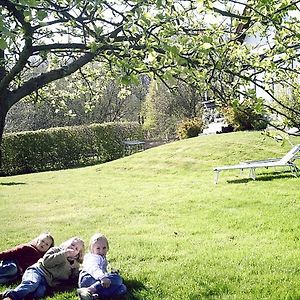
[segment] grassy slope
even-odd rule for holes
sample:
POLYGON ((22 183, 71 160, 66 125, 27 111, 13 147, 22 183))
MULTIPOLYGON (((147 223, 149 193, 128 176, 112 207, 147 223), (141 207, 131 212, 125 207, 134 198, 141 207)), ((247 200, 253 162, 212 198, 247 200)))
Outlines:
MULTIPOLYGON (((291 176, 289 172, 275 173, 271 170, 259 170, 257 181, 247 180, 247 173, 241 177, 238 170, 222 172, 217 186, 213 184, 213 166, 237 163, 242 160, 280 157, 290 149, 289 145, 282 147, 270 139, 264 139, 259 132, 249 133, 245 132, 211 136, 203 136, 158 147, 113 162, 85 168, 1 178, 0 183, 0 250, 28 240, 45 230, 50 230, 58 243, 74 235, 82 237, 86 242, 94 232, 101 231, 109 237, 111 249, 109 257, 112 265, 120 269, 130 290, 129 299, 274 299, 300 299, 299 284, 300 280, 299 223, 300 204, 299 179, 291 176)), ((76 299, 75 291, 56 295, 54 299, 76 299)))

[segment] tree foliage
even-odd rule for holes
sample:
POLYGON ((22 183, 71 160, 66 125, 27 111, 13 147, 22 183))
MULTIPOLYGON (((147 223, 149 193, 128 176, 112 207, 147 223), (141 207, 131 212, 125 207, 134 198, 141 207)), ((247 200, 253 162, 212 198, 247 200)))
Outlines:
POLYGON ((201 118, 193 117, 195 118, 187 119, 186 119, 180 122, 177 127, 177 134, 180 139, 185 139, 198 136, 202 131, 203 133, 203 119, 201 118))
MULTIPOLYGON (((215 7, 217 1, 213 1, 212 10, 230 19, 233 29, 226 21, 220 28, 220 39, 210 49, 211 61, 209 75, 210 80, 215 80, 211 88, 218 99, 222 107, 232 106, 237 110, 243 110, 244 99, 253 103, 254 113, 267 113, 271 115, 280 115, 289 120, 289 125, 299 127, 299 123, 295 117, 300 114, 299 108, 294 106, 290 103, 283 103, 276 92, 276 86, 280 84, 288 88, 290 92, 296 88, 295 82, 299 81, 299 37, 297 33, 299 29, 299 1, 266 1, 251 0, 242 2, 234 1, 218 1, 225 6, 220 10, 215 7)), ((277 120, 271 123, 283 129, 285 125, 279 124, 277 120)))
POLYGON ((44 129, 52 127, 57 127, 121 121, 138 121, 141 104, 147 92, 149 80, 147 76, 141 76, 139 84, 124 85, 115 79, 108 73, 102 73, 98 70, 99 64, 90 64, 83 67, 80 71, 51 83, 39 90, 39 98, 34 93, 20 101, 11 108, 7 116, 5 129, 5 133, 11 132, 44 129))
POLYGON ((279 87, 277 87, 276 95, 279 100, 280 105, 279 103, 275 103, 275 108, 279 111, 281 112, 281 117, 282 123, 289 127, 295 127, 299 129, 300 127, 300 114, 298 113, 300 110, 300 86, 299 82, 294 82, 291 89, 291 87, 287 87, 289 88, 283 86, 279 87))
POLYGON ((98 60, 101 71, 109 70, 124 83, 137 82, 139 73, 150 73, 168 83, 173 78, 188 82, 202 90, 210 90, 220 105, 226 105, 230 102, 249 97, 256 102, 258 95, 251 92, 254 87, 261 90, 265 99, 263 106, 272 113, 283 114, 290 119, 291 124, 298 126, 290 116, 299 114, 299 110, 283 103, 276 96, 272 87, 279 83, 292 87, 291 76, 298 79, 299 71, 299 5, 297 0, 248 0, 242 1, 230 0, 72 0, 0 0, 0 29, 0 139, 2 136, 6 114, 13 105, 33 92, 38 98, 40 89, 57 79, 65 77, 77 71, 92 60, 98 60), (289 109, 294 114, 285 114, 283 109, 269 103, 276 103, 282 108, 289 109), (37 73, 33 72, 39 65, 43 71, 37 73))
POLYGON ((244 101, 237 106, 228 106, 222 108, 222 112, 226 121, 228 125, 232 126, 234 130, 238 131, 249 130, 261 130, 266 129, 268 122, 268 118, 263 111, 260 106, 251 99, 244 99, 244 101))
POLYGON ((6 114, 13 105, 25 97, 33 93, 38 97, 41 89, 55 80, 68 76, 81 68, 86 64, 96 58, 101 65, 101 71, 108 69, 125 83, 137 81, 139 73, 153 72, 159 76, 176 65, 176 60, 179 56, 179 51, 176 47, 177 42, 172 40, 176 30, 184 20, 185 13, 191 10, 191 3, 187 1, 178 2, 176 7, 172 3, 164 1, 103 1, 99 0, 89 1, 79 1, 63 0, 59 1, 37 0, 6 1, 0 0, 1 15, 0 58, 1 63, 0 78, 0 136, 2 135, 6 114), (40 67, 40 72, 35 71, 40 67))
MULTIPOLYGON (((196 118, 203 118, 203 101, 206 99, 201 95, 201 91, 195 87, 193 87, 181 81, 173 81, 176 83, 176 87, 171 90, 167 88, 165 84, 158 80, 152 80, 146 98, 142 105, 141 114, 143 122, 143 127, 147 133, 148 137, 156 138, 171 139, 177 136, 177 125, 184 120, 196 118)), ((201 124, 202 127, 205 124, 201 124)))

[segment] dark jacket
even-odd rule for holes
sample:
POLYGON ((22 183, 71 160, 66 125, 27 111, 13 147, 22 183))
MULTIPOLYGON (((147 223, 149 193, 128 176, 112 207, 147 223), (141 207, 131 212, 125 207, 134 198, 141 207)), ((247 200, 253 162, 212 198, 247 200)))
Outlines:
POLYGON ((23 274, 26 269, 30 266, 37 262, 43 255, 45 253, 42 253, 36 248, 32 245, 28 244, 21 244, 11 249, 1 252, 0 253, 0 261, 3 260, 9 260, 11 259, 16 261, 20 274, 23 274))

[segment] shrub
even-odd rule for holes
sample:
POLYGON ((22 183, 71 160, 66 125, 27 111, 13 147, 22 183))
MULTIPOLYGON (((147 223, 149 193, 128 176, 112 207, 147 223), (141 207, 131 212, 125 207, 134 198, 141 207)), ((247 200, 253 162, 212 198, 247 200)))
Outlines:
POLYGON ((94 124, 87 126, 58 127, 45 130, 22 132, 4 135, 2 143, 2 167, 1 174, 8 175, 26 173, 49 170, 54 170, 97 163, 101 163, 122 157, 123 153, 123 146, 122 141, 126 139, 143 139, 143 133, 139 124, 126 122, 128 123, 114 123, 94 124))
POLYGON ((233 127, 235 131, 252 130, 261 130, 266 128, 268 123, 267 119, 266 114, 263 109, 256 109, 255 104, 252 100, 246 100, 236 106, 229 106, 222 108, 222 112, 227 123, 233 127))
POLYGON ((184 139, 198 136, 203 130, 204 125, 202 119, 195 117, 196 118, 186 119, 184 120, 178 124, 176 132, 178 136, 180 139, 184 139))

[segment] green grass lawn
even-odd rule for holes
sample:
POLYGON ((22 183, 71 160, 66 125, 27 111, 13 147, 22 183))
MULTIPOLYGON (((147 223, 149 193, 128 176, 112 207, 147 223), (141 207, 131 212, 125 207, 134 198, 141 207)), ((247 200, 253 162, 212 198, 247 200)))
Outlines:
MULTIPOLYGON (((213 166, 235 164, 244 160, 282 157, 292 147, 287 144, 283 146, 257 132, 244 132, 219 135, 202 136, 157 147, 105 164, 82 168, 0 178, 0 251, 20 243, 28 241, 43 231, 49 231, 54 235, 57 244, 74 235, 80 236, 88 243, 90 236, 98 231, 105 233, 110 241, 109 259, 114 267, 119 269, 129 289, 128 299, 166 299, 170 300, 197 299, 300 299, 300 202, 299 179, 292 176, 290 172, 279 172, 275 169, 258 169, 256 181, 248 179, 247 172, 241 176, 239 170, 221 172, 218 185, 214 184, 213 166)), ((76 292, 57 293, 53 299, 77 299, 76 292)), ((293 143, 300 143, 300 139, 293 138, 293 143)), ((0 286, 0 291, 6 290, 7 286, 0 286)))

